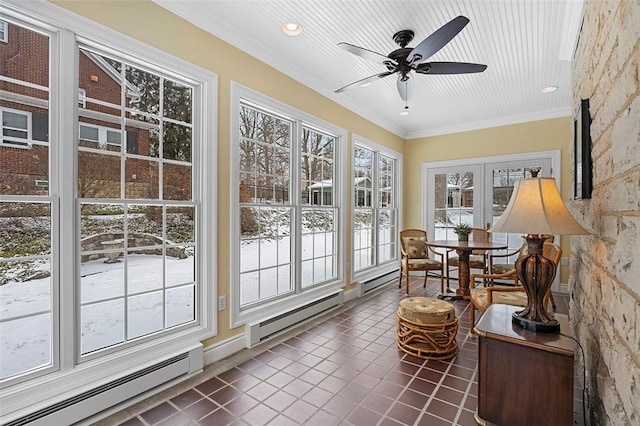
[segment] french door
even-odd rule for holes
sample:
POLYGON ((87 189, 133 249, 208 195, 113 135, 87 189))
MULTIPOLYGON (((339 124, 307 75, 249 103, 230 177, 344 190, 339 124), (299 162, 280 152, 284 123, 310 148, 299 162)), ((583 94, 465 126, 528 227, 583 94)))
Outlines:
POLYGON ((483 218, 482 205, 482 199, 484 195, 478 182, 482 180, 482 167, 479 163, 455 166, 441 167, 429 169, 427 180, 427 195, 428 203, 426 223, 430 225, 426 228, 430 240, 441 240, 457 238, 452 229, 460 223, 466 223, 474 227, 481 227, 483 218))
MULTIPOLYGON (((536 153, 467 159, 423 164, 423 177, 424 227, 427 231, 429 240, 456 239, 453 229, 458 223, 466 223, 474 227, 491 228, 505 210, 517 180, 531 177, 531 169, 540 169, 538 177, 555 177, 559 187, 560 165, 560 151, 547 151, 536 153)), ((514 251, 522 245, 522 234, 491 233, 491 237, 494 242, 505 242, 509 245, 508 251, 514 251)), ((559 290, 559 273, 554 283, 554 290, 559 290)))

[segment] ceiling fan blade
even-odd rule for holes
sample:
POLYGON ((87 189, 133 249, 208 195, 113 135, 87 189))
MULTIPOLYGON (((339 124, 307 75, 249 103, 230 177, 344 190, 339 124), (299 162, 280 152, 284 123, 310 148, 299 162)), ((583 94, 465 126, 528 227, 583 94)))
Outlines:
POLYGON ((441 27, 426 38, 411 51, 407 57, 407 61, 410 64, 416 64, 425 61, 448 43, 468 24, 469 19, 463 16, 458 16, 446 24, 441 27))
POLYGON ((384 55, 378 53, 370 50, 347 43, 341 42, 337 46, 351 53, 366 59, 382 64, 387 65, 385 64, 397 65, 397 62, 384 55))
POLYGON ((430 62, 420 64, 415 67, 415 72, 422 74, 430 74, 439 75, 454 74, 477 73, 482 72, 487 69, 487 65, 471 63, 451 62, 430 62))
POLYGON ((398 91, 403 101, 407 101, 413 97, 414 89, 413 91, 414 82, 410 75, 406 74, 407 75, 398 75, 397 85, 398 91))
POLYGON ((354 82, 336 90, 335 89, 335 93, 340 93, 355 86, 362 85, 383 78, 392 74, 394 73, 392 72, 384 72, 382 73, 373 75, 360 80, 354 82))

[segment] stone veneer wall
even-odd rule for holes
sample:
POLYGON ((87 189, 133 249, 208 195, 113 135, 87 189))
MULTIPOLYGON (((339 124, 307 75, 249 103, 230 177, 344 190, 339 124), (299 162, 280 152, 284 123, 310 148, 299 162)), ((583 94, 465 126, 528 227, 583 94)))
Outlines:
POLYGON ((593 235, 583 237, 572 236, 571 272, 569 282, 571 292, 570 313, 572 330, 585 349, 586 381, 589 425, 640 425, 640 92, 640 0, 587 0, 584 11, 584 20, 573 65, 573 82, 574 112, 580 98, 589 98, 590 102, 594 191, 591 200, 569 202, 573 214, 593 235))

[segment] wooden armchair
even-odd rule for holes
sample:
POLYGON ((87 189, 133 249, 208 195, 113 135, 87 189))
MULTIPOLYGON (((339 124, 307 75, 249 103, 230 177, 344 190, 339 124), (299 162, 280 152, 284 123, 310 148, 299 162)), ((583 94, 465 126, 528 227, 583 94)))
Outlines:
POLYGON ((440 270, 441 294, 444 289, 444 271, 443 254, 439 253, 430 247, 426 245, 427 239, 426 231, 418 229, 406 229, 399 232, 401 255, 401 262, 399 288, 401 288, 403 275, 405 275, 406 281, 406 294, 409 295, 409 271, 424 271, 425 274, 423 287, 426 287, 427 275, 429 270, 440 270), (432 253, 433 258, 429 257, 432 253))
MULTIPOLYGON (((491 253, 489 256, 489 274, 496 276, 496 279, 504 278, 509 279, 513 279, 514 283, 514 287, 518 285, 518 278, 517 274, 509 274, 515 271, 515 260, 521 256, 527 254, 528 250, 526 239, 521 246, 517 250, 506 253, 497 253, 499 254, 491 253), (502 277, 497 277, 501 275, 505 275, 502 277)), ((554 235, 546 235, 546 242, 554 242, 554 235)), ((553 309, 557 309, 552 295, 550 297, 553 309)), ((555 263, 558 264, 559 260, 555 263)))
MULTIPOLYGON (((475 325, 475 308, 484 313, 492 303, 497 303, 525 307, 527 306, 527 296, 517 277, 516 271, 514 266, 513 270, 500 274, 474 274, 470 276, 470 328, 472 333, 475 325), (497 285, 494 283, 496 279, 513 279, 515 283, 514 287, 497 285), (483 286, 476 287, 476 280, 481 278, 484 282, 483 286)), ((543 246, 543 256, 550 260, 557 266, 560 260, 562 254, 562 250, 559 245, 549 242, 545 242, 543 246)), ((545 298, 545 307, 552 296, 550 288, 545 298)))
MULTIPOLYGON (((469 269, 481 269, 483 274, 487 274, 489 272, 488 265, 489 265, 488 258, 488 254, 486 250, 474 250, 469 257, 469 269)), ((488 242, 491 240, 491 235, 486 229, 480 228, 472 228, 471 241, 488 242)), ((459 267, 459 260, 458 256, 449 256, 450 253, 455 251, 450 249, 447 253, 447 291, 449 293, 450 267, 459 267)))

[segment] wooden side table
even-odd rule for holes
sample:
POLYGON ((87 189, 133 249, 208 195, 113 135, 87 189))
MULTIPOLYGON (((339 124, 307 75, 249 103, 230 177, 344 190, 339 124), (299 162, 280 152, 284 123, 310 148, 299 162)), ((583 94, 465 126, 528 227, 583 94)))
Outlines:
MULTIPOLYGON (((474 418, 479 425, 497 424, 502 425, 573 425, 573 413, 574 343, 571 339, 556 333, 545 333, 529 331, 512 322, 512 313, 523 308, 507 305, 491 304, 474 329, 480 337, 478 353, 478 407, 474 418)), ((569 334, 567 315, 556 314, 562 333, 569 334)))

